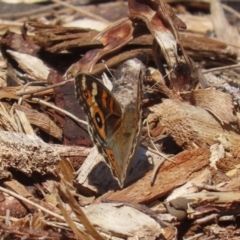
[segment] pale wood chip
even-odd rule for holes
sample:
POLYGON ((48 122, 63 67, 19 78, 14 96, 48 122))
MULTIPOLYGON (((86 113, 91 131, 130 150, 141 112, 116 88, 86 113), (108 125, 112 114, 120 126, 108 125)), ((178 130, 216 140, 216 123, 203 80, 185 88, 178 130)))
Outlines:
POLYGON ((222 136, 221 139, 226 139, 227 144, 223 144, 229 151, 236 152, 235 154, 239 155, 239 142, 240 138, 238 133, 230 129, 226 129, 221 125, 219 121, 214 118, 212 114, 202 108, 193 106, 187 103, 166 99, 160 104, 154 106, 150 108, 153 112, 159 116, 160 122, 165 128, 167 132, 171 135, 179 146, 190 149, 197 147, 208 147, 212 145, 221 141, 218 137, 222 136))
POLYGON ((62 139, 62 135, 63 133, 61 128, 57 126, 55 122, 49 118, 46 114, 40 113, 39 111, 32 109, 29 108, 22 105, 16 105, 18 104, 14 105, 14 108, 23 112, 24 112, 30 124, 31 124, 38 127, 45 132, 50 135, 60 140, 62 139))
POLYGON ((29 122, 27 116, 26 118, 26 114, 22 111, 16 109, 16 113, 19 119, 24 130, 24 133, 31 135, 36 135, 32 127, 29 122))
POLYGON ((234 109, 232 98, 230 94, 224 93, 212 88, 208 89, 204 89, 192 91, 190 95, 190 102, 194 105, 198 106, 207 110, 220 120, 222 124, 226 123, 229 124, 230 122, 234 122, 237 120, 235 115, 234 117, 233 112, 233 107, 234 109))
POLYGON ((86 208, 83 208, 83 210, 92 224, 105 231, 108 231, 111 235, 116 236, 122 236, 123 239, 129 239, 131 236, 131 239, 145 239, 152 240, 157 239, 161 234, 163 230, 159 224, 150 216, 141 212, 140 211, 129 206, 125 206, 124 204, 108 203, 100 203, 91 205, 86 208))
POLYGON ((28 54, 16 52, 11 50, 7 50, 7 51, 17 62, 22 70, 37 80, 44 81, 46 81, 50 72, 50 69, 38 58, 34 56, 32 56, 28 54))

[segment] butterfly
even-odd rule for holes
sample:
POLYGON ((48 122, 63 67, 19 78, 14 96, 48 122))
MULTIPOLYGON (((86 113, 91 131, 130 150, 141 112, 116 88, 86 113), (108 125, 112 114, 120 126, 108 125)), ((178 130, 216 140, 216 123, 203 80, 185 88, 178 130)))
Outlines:
POLYGON ((89 132, 93 141, 97 147, 99 152, 103 157, 110 169, 114 178, 118 181, 120 187, 122 188, 133 163, 139 143, 139 139, 141 134, 142 122, 141 118, 142 112, 141 104, 142 100, 142 93, 144 72, 142 69, 142 63, 137 59, 131 59, 122 64, 118 69, 117 72, 120 77, 112 83, 112 89, 111 91, 101 82, 96 79, 92 76, 82 73, 76 76, 75 81, 75 88, 76 96, 86 115, 88 123, 89 132))

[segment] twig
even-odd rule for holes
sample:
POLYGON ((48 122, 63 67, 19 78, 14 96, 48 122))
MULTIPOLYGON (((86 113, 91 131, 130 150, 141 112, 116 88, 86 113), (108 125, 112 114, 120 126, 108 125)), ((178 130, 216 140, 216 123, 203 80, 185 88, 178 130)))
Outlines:
MULTIPOLYGON (((22 91, 17 92, 16 94, 17 96, 21 96, 25 95, 32 94, 39 92, 40 92, 51 89, 57 87, 62 86, 66 84, 68 82, 74 81, 74 79, 70 79, 56 84, 54 84, 50 86, 41 88, 42 89, 37 89, 26 91, 25 90, 25 89, 22 91)), ((45 83, 47 83, 46 81, 45 83)))
POLYGON ((110 22, 105 19, 97 15, 85 10, 85 9, 77 7, 65 2, 58 0, 52 0, 52 2, 54 2, 66 7, 70 9, 76 10, 75 11, 80 13, 84 15, 92 18, 102 22, 108 23, 110 22))
POLYGON ((44 212, 50 215, 51 216, 56 217, 58 219, 65 221, 65 219, 60 215, 49 210, 34 202, 14 192, 10 190, 4 188, 0 186, 0 191, 1 191, 20 200, 35 207, 37 209, 39 209, 44 212))
POLYGON ((27 17, 33 15, 35 15, 42 12, 50 10, 57 7, 61 6, 60 4, 56 3, 46 6, 44 6, 39 8, 39 7, 36 9, 25 11, 18 13, 10 13, 0 14, 0 18, 2 19, 6 19, 10 18, 11 19, 15 19, 23 17, 27 17))
POLYGON ((33 98, 30 100, 34 100, 33 101, 49 107, 58 111, 66 115, 71 118, 77 122, 81 124, 87 125, 89 124, 85 121, 81 120, 72 114, 67 111, 64 110, 58 107, 43 100, 37 98, 33 98))
MULTIPOLYGON (((45 84, 48 82, 44 81, 36 81, 32 82, 29 82, 23 86, 23 88, 22 92, 19 93, 25 93, 26 91, 25 90, 28 86, 41 84, 45 84)), ((21 96, 18 101, 18 105, 21 105, 22 101, 22 95, 26 95, 24 94, 22 94, 18 96, 21 96)), ((36 92, 38 91, 35 89, 34 92, 35 93, 36 92)), ((33 93, 33 92, 32 92, 30 93, 28 94, 30 94, 33 93)), ((29 91, 28 92, 33 91, 31 90, 29 91)), ((17 92, 16 95, 18 95, 17 92)))
POLYGON ((151 180, 151 185, 153 185, 158 171, 161 165, 163 164, 165 160, 166 159, 172 162, 174 162, 173 160, 169 158, 164 154, 160 152, 159 151, 154 143, 151 138, 149 128, 148 121, 146 121, 147 127, 148 136, 152 145, 155 149, 158 154, 159 155, 164 158, 164 160, 163 161, 159 161, 159 164, 158 162, 157 166, 154 167, 154 169, 151 180))
POLYGON ((214 68, 207 70, 202 70, 203 74, 209 73, 212 72, 220 71, 233 69, 238 68, 240 67, 240 63, 238 64, 236 64, 227 66, 214 68))
POLYGON ((221 4, 223 9, 231 13, 236 16, 236 17, 240 19, 240 13, 235 10, 232 8, 224 4, 221 4))

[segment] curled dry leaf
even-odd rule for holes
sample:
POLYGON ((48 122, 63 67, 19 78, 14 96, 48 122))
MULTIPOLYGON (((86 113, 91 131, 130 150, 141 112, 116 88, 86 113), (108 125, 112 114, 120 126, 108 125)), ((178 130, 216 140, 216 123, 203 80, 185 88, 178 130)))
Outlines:
POLYGON ((83 57, 83 58, 72 66, 71 65, 70 69, 66 72, 67 78, 74 77, 80 72, 84 72, 87 73, 91 72, 94 73, 93 68, 94 65, 101 59, 106 55, 113 52, 117 50, 121 47, 129 42, 133 37, 133 24, 129 19, 125 18, 110 26, 105 30, 95 37, 95 40, 100 40, 104 46, 104 49, 96 49, 88 51, 83 57))
POLYGON ((160 71, 162 63, 159 59, 159 48, 161 49, 161 53, 163 54, 168 66, 170 73, 170 82, 173 88, 177 91, 192 89, 196 82, 196 78, 197 74, 193 67, 194 65, 190 58, 188 57, 183 48, 179 39, 178 32, 179 29, 186 29, 186 24, 180 20, 173 12, 170 6, 162 1, 148 1, 130 0, 128 1, 130 13, 130 18, 138 18, 145 22, 149 30, 154 37, 156 41, 153 47, 154 47, 153 55, 160 71))
MULTIPOLYGON (((80 61, 69 68, 66 74, 67 78, 74 77, 76 76, 78 72, 95 73, 93 67, 98 61, 107 55, 116 51, 125 45, 137 36, 142 35, 149 31, 143 28, 143 23, 136 19, 141 19, 145 24, 157 42, 154 46, 158 48, 152 52, 155 54, 155 59, 158 63, 159 57, 158 49, 160 45, 161 50, 168 65, 168 69, 170 70, 170 81, 173 88, 177 91, 192 89, 195 84, 197 73, 193 67, 194 64, 186 54, 180 43, 177 30, 180 29, 186 28, 185 24, 176 16, 168 5, 161 2, 154 2, 149 1, 141 2, 134 0, 129 1, 130 17, 121 20, 110 26, 94 38, 99 40, 103 43, 104 47, 103 49, 95 49, 87 52, 80 61)), ((158 64, 160 70, 160 64, 158 64)))

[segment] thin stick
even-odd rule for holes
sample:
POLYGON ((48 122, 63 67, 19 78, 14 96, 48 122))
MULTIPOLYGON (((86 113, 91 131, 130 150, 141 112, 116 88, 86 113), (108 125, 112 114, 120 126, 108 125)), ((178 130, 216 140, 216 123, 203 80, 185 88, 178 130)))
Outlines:
POLYGON ((147 127, 148 136, 152 145, 158 153, 158 155, 159 155, 164 158, 164 160, 163 161, 159 161, 159 162, 154 168, 151 180, 150 183, 151 181, 151 185, 153 185, 156 178, 157 173, 159 169, 164 162, 165 160, 166 159, 172 162, 174 162, 173 160, 169 158, 164 154, 160 152, 159 151, 154 143, 151 138, 149 128, 148 121, 146 121, 147 127))
POLYGON ((11 18, 11 19, 15 18, 16 19, 21 17, 25 17, 38 14, 39 13, 47 11, 55 8, 60 6, 62 6, 57 3, 55 3, 47 6, 40 7, 36 9, 26 11, 18 13, 10 13, 0 14, 0 18, 3 19, 11 18))
POLYGON ((43 105, 47 106, 60 112, 71 118, 77 122, 81 124, 83 124, 87 126, 88 124, 87 122, 80 119, 75 116, 67 111, 60 108, 43 100, 36 98, 34 98, 30 99, 37 103, 39 103, 43 105))
MULTIPOLYGON (((17 96, 21 96, 25 95, 32 94, 40 92, 51 89, 57 87, 62 86, 69 82, 74 81, 74 79, 70 79, 56 84, 54 84, 50 86, 44 87, 40 89, 36 89, 27 91, 25 91, 25 89, 22 91, 17 92, 16 94, 17 96)), ((45 83, 47 83, 46 81, 45 83)))
POLYGON ((58 219, 65 221, 64 217, 63 217, 60 215, 49 210, 34 202, 14 192, 10 190, 4 188, 0 186, 0 191, 1 191, 18 199, 26 203, 32 205, 30 206, 34 206, 37 209, 39 209, 44 212, 50 215, 51 216, 56 217, 58 219))
POLYGON ((236 16, 236 17, 240 19, 240 13, 235 10, 232 8, 224 4, 221 4, 224 10, 228 11, 229 12, 236 16))
POLYGON ((238 68, 240 68, 240 62, 239 64, 235 64, 227 66, 214 68, 207 70, 202 70, 203 74, 207 74, 206 73, 219 71, 228 70, 238 68))
POLYGON ((75 10, 75 11, 80 13, 84 15, 92 18, 102 22, 108 23, 110 22, 105 19, 99 16, 97 16, 97 15, 85 10, 86 9, 79 8, 81 7, 76 7, 68 3, 60 1, 61 0, 52 0, 52 2, 58 3, 60 5, 67 7, 67 8, 75 10))
MULTIPOLYGON (((44 81, 36 81, 32 82, 29 82, 23 86, 23 88, 22 93, 23 93, 27 92, 24 90, 29 86, 34 85, 38 84, 36 85, 41 84, 45 84, 48 82, 44 81)), ((23 94, 21 95, 19 96, 21 96, 18 101, 18 105, 21 105, 22 101, 22 96, 23 95, 26 95, 24 94, 23 94)), ((16 95, 18 95, 17 93, 16 95)))

